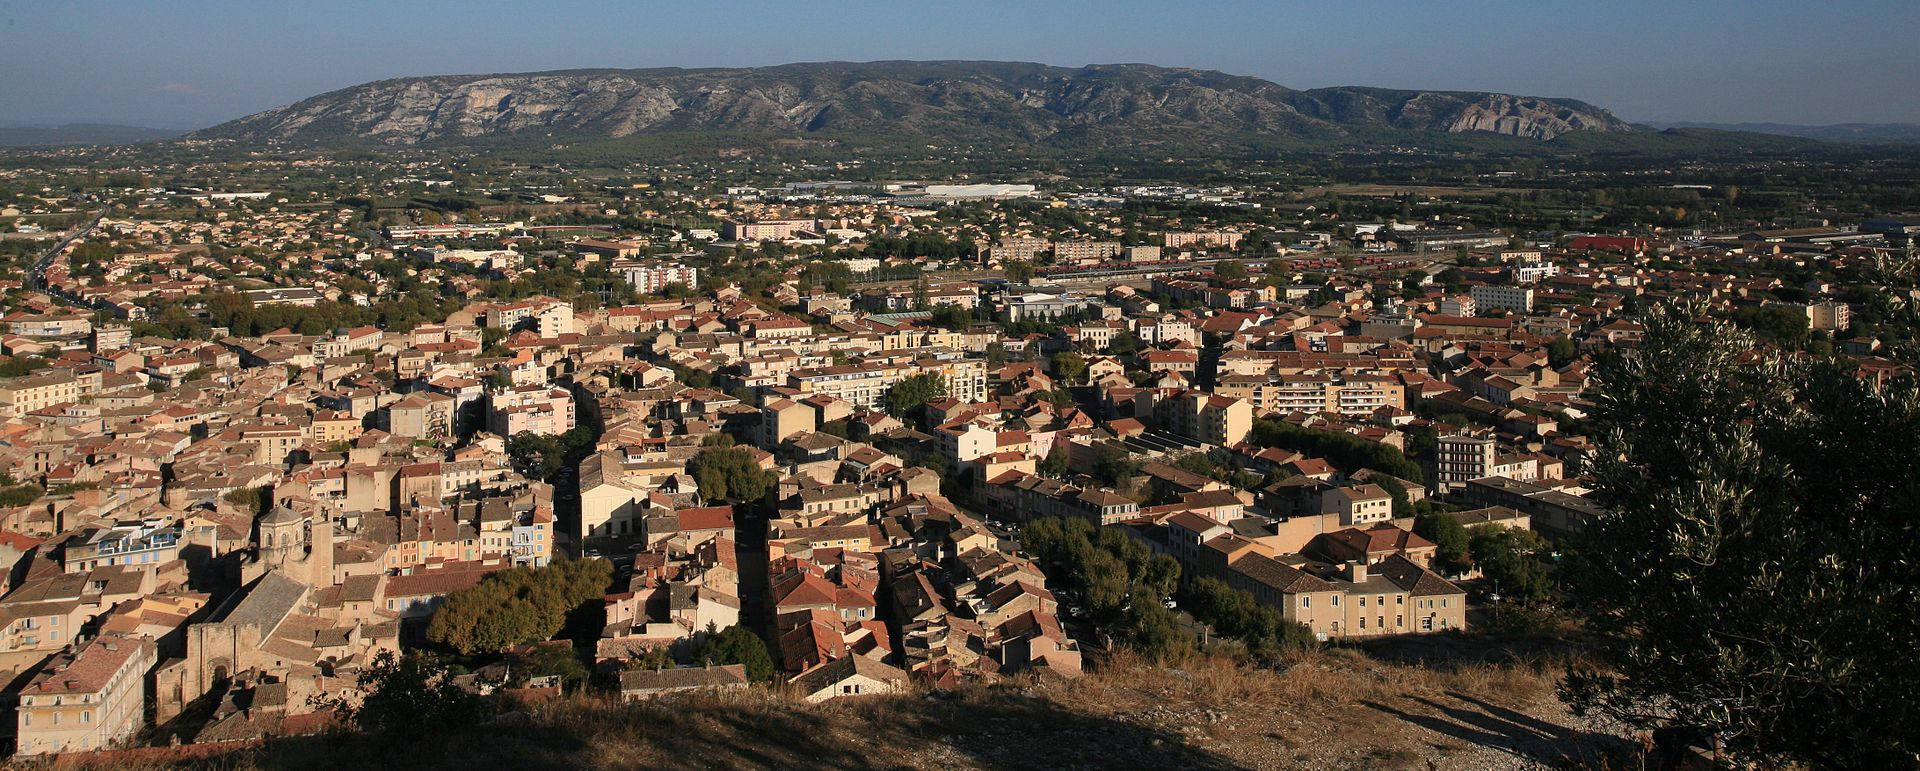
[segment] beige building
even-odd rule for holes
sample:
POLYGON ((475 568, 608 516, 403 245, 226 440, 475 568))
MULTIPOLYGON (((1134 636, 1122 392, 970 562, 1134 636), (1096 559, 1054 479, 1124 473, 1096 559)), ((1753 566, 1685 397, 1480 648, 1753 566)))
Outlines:
POLYGON ((1401 555, 1392 555, 1371 566, 1356 561, 1340 567, 1337 573, 1319 576, 1258 554, 1248 554, 1234 561, 1228 569, 1227 583, 1253 594, 1260 603, 1279 609, 1287 620, 1307 625, 1320 639, 1430 633, 1465 629, 1465 591, 1401 555))
POLYGON ((21 756, 106 749, 133 736, 145 725, 148 671, 157 663, 157 648, 153 642, 138 638, 101 635, 49 660, 20 693, 17 713, 18 751, 21 756))
POLYGON ((947 396, 966 402, 980 402, 987 394, 986 364, 982 361, 954 358, 902 359, 883 362, 866 362, 792 371, 788 376, 789 386, 809 393, 833 396, 855 407, 868 408, 878 407, 893 384, 912 376, 930 372, 943 376, 947 396))
POLYGON ((1393 516, 1391 496, 1378 485, 1366 484, 1352 487, 1334 488, 1321 496, 1324 513, 1336 514, 1342 527, 1362 526, 1391 520, 1393 516))
POLYGON ((1166 429, 1195 440, 1222 447, 1234 445, 1243 441, 1252 428, 1253 408, 1251 402, 1226 396, 1196 391, 1189 391, 1175 396, 1163 405, 1155 405, 1156 418, 1161 421, 1166 429))
POLYGON ((1817 331, 1845 331, 1851 327, 1851 312, 1848 304, 1832 301, 1806 305, 1806 310, 1809 320, 1810 328, 1817 331))
POLYGON ((70 374, 60 373, 46 373, 0 382, 0 416, 19 417, 38 410, 57 405, 75 402, 80 398, 80 385, 78 380, 70 374))
POLYGON ((1235 374, 1220 377, 1214 393, 1245 400, 1252 404, 1256 413, 1331 412, 1354 416, 1367 416, 1382 407, 1405 409, 1404 386, 1388 378, 1372 376, 1341 378, 1325 375, 1257 375, 1235 374))
POLYGON ((571 393, 567 389, 536 384, 489 391, 487 398, 488 430, 500 436, 511 437, 523 432, 552 436, 563 434, 576 426, 575 409, 571 393))

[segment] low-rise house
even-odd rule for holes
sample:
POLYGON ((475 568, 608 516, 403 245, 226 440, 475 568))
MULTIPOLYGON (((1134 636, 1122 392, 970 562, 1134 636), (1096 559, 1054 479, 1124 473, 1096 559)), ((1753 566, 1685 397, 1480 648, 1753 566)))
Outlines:
POLYGON ((715 666, 689 667, 653 670, 626 670, 619 673, 619 689, 623 700, 632 701, 653 698, 667 694, 694 691, 745 690, 749 684, 745 666, 740 664, 715 666))

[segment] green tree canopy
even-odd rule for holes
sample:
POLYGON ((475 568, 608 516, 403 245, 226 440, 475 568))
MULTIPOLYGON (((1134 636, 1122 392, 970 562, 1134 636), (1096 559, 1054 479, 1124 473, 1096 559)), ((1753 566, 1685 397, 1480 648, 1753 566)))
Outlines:
POLYGON ((551 639, 565 627, 569 615, 586 606, 600 602, 612 580, 612 565, 604 560, 562 560, 540 568, 518 567, 489 575, 477 585, 450 593, 428 623, 427 638, 449 646, 465 655, 502 652, 516 646, 551 639))
POLYGON ((382 650, 375 654, 357 680, 365 695, 358 704, 344 703, 338 704, 344 717, 362 730, 391 740, 413 742, 423 739, 440 739, 471 727, 487 715, 487 705, 479 696, 453 684, 451 668, 431 657, 417 652, 398 657, 391 651, 382 650))
POLYGON ((1554 368, 1562 367, 1575 360, 1578 356, 1577 348, 1571 339, 1563 335, 1554 338, 1548 345, 1549 362, 1554 368))
POLYGON ((1909 768, 1920 758, 1920 733, 1913 730, 1911 700, 1920 687, 1919 563, 1912 559, 1913 513, 1920 498, 1920 391, 1909 377, 1882 385, 1838 364, 1752 354, 1754 338, 1724 323, 1698 323, 1695 309, 1663 309, 1648 315, 1644 342, 1601 365, 1594 418, 1600 444, 1590 463, 1597 497, 1610 513, 1592 522, 1570 552, 1569 589, 1604 644, 1602 666, 1570 674, 1563 693, 1578 710, 1597 710, 1640 726, 1694 729, 1755 760, 1840 768, 1909 768))
POLYGON ((699 662, 717 665, 745 664, 749 680, 758 683, 770 682, 775 676, 774 664, 765 641, 746 627, 735 625, 715 633, 711 629, 696 656, 699 662))
POLYGON ((1081 355, 1071 352, 1062 352, 1054 355, 1051 360, 1051 369, 1063 382, 1070 383, 1080 380, 1087 369, 1087 363, 1081 355))
POLYGON ((755 502, 762 500, 778 481, 776 473, 760 468, 751 451, 746 448, 734 446, 729 442, 723 445, 718 444, 706 446, 689 462, 689 469, 697 484, 702 497, 709 501, 755 502))
POLYGON ((1552 592, 1554 585, 1543 560, 1548 547, 1538 535, 1529 530, 1497 526, 1483 526, 1472 529, 1468 544, 1468 552, 1474 565, 1478 566, 1487 580, 1502 595, 1526 601, 1544 598, 1552 592))
POLYGON ((887 392, 883 400, 883 406, 887 413, 897 418, 903 418, 919 407, 946 395, 946 385, 944 377, 936 372, 927 372, 908 377, 892 385, 887 392))
POLYGON ((1281 420, 1263 419, 1255 421, 1249 437, 1252 442, 1263 447, 1282 447, 1325 458, 1335 465, 1350 472, 1368 467, 1413 482, 1424 482, 1424 474, 1419 465, 1411 461, 1399 449, 1342 432, 1303 428, 1281 420))
POLYGON ((1437 546, 1433 569, 1444 574, 1457 575, 1472 566, 1469 553, 1471 537, 1467 529, 1452 517, 1440 512, 1429 512, 1418 515, 1415 521, 1414 532, 1437 546))

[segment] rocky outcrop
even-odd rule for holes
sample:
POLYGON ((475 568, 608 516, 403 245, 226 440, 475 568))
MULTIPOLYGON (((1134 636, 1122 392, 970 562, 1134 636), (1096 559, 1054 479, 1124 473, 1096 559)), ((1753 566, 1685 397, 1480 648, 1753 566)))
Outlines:
POLYGON ((658 132, 716 130, 797 134, 837 132, 906 135, 941 141, 1008 139, 1039 141, 1072 136, 1106 144, 1160 139, 1228 140, 1253 136, 1333 138, 1377 131, 1487 132, 1545 140, 1570 131, 1622 131, 1631 128, 1605 111, 1576 101, 1495 94, 1341 88, 1295 91, 1266 81, 1215 72, 1134 65, 1093 66, 1076 69, 998 62, 877 62, 862 64, 827 63, 744 69, 591 70, 504 75, 422 77, 380 81, 335 91, 199 132, 195 137, 249 140, 350 140, 405 146, 535 132, 560 136, 621 136, 658 132))

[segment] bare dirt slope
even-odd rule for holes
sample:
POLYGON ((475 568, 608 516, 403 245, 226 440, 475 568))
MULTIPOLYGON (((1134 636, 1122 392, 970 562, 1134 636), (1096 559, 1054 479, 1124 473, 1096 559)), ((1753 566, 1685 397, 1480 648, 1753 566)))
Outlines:
MULTIPOLYGON (((354 735, 286 739, 194 762, 224 768, 332 768, 405 763, 412 768, 751 768, 918 769, 1089 768, 1481 769, 1563 767, 1572 759, 1592 765, 1602 752, 1626 752, 1629 744, 1598 726, 1572 717, 1551 692, 1559 664, 1523 656, 1500 663, 1401 663, 1354 651, 1331 651, 1307 655, 1282 671, 1246 669, 1217 659, 1171 669, 1122 658, 1081 679, 1030 681, 808 705, 768 691, 675 698, 631 706, 600 698, 576 698, 505 716, 488 725, 465 728, 444 745, 382 742, 354 735)), ((159 766, 153 759, 119 756, 82 764, 117 767, 159 766)))

